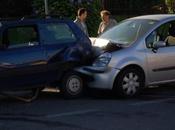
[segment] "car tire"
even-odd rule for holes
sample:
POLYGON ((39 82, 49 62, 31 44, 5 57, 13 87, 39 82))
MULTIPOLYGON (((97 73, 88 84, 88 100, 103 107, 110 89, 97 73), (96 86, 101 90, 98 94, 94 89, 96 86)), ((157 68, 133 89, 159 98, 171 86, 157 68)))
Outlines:
POLYGON ((135 68, 127 68, 123 70, 122 70, 119 74, 115 81, 114 85, 114 89, 115 93, 117 93, 118 96, 123 97, 130 98, 128 97, 133 97, 139 94, 140 90, 144 87, 144 76, 143 74, 139 69, 135 68))
POLYGON ((83 91, 84 87, 84 84, 83 79, 79 73, 75 72, 68 72, 70 73, 66 73, 65 76, 63 76, 61 91, 62 95, 63 93, 64 98, 68 99, 72 99, 77 98, 81 96, 82 96, 83 91))

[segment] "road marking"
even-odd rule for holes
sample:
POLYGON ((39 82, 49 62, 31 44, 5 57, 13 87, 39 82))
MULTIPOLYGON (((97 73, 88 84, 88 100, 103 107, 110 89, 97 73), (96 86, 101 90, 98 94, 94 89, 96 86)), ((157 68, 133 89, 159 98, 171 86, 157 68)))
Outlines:
POLYGON ((143 105, 152 104, 164 102, 172 100, 175 100, 175 98, 166 98, 168 99, 163 99, 151 101, 147 101, 139 102, 131 104, 131 105, 136 106, 143 105))
POLYGON ((94 109, 88 109, 90 110, 85 110, 79 111, 69 112, 57 114, 47 115, 43 117, 48 118, 53 118, 65 116, 72 116, 76 115, 83 114, 91 113, 99 111, 100 110, 94 109))

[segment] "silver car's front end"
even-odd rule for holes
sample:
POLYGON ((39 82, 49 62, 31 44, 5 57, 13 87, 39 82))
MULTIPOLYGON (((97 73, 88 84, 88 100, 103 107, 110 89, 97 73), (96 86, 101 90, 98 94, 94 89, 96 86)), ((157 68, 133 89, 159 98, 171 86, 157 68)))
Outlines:
POLYGON ((94 79, 94 80, 93 82, 89 82, 88 86, 92 88, 108 89, 112 89, 113 87, 113 83, 114 85, 115 78, 120 71, 121 70, 112 67, 108 67, 103 73, 96 73, 92 74, 92 75, 94 79))
POLYGON ((146 58, 144 46, 132 46, 134 47, 127 48, 123 48, 118 50, 110 53, 108 52, 104 53, 97 58, 94 62, 92 66, 86 66, 79 68, 79 70, 78 71, 93 78, 94 79, 88 82, 88 86, 92 88, 108 89, 112 89, 116 78, 120 72, 122 70, 129 65, 136 65, 140 67, 140 68, 144 68, 145 78, 147 74, 146 62, 146 58), (135 51, 136 50, 138 51, 135 51))
POLYGON ((117 75, 120 71, 121 70, 117 69, 111 67, 101 68, 100 72, 99 69, 97 70, 93 67, 86 66, 84 67, 78 68, 77 71, 81 73, 87 75, 85 76, 90 76, 92 78, 89 82, 88 80, 88 87, 92 88, 107 89, 111 89, 113 88, 113 84, 115 80, 115 74, 117 77, 117 75))

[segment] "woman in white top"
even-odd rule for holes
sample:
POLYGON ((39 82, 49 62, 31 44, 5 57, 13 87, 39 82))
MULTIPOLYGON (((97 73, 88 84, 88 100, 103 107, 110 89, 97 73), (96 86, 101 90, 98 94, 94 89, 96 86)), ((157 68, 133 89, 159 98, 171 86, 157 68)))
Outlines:
POLYGON ((98 36, 99 35, 108 30, 117 24, 116 20, 110 18, 111 13, 110 12, 106 10, 102 10, 100 13, 102 21, 99 26, 98 32, 98 36))

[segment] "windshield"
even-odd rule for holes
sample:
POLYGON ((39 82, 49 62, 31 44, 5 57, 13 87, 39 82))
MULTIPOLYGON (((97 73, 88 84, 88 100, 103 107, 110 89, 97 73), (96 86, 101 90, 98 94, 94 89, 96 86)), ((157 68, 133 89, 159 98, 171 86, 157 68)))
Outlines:
POLYGON ((136 40, 151 28, 156 22, 155 20, 137 19, 132 20, 134 19, 130 20, 128 20, 120 23, 108 31, 107 31, 100 36, 99 38, 101 39, 105 39, 110 41, 114 43, 125 44, 127 45, 132 43, 136 40))

